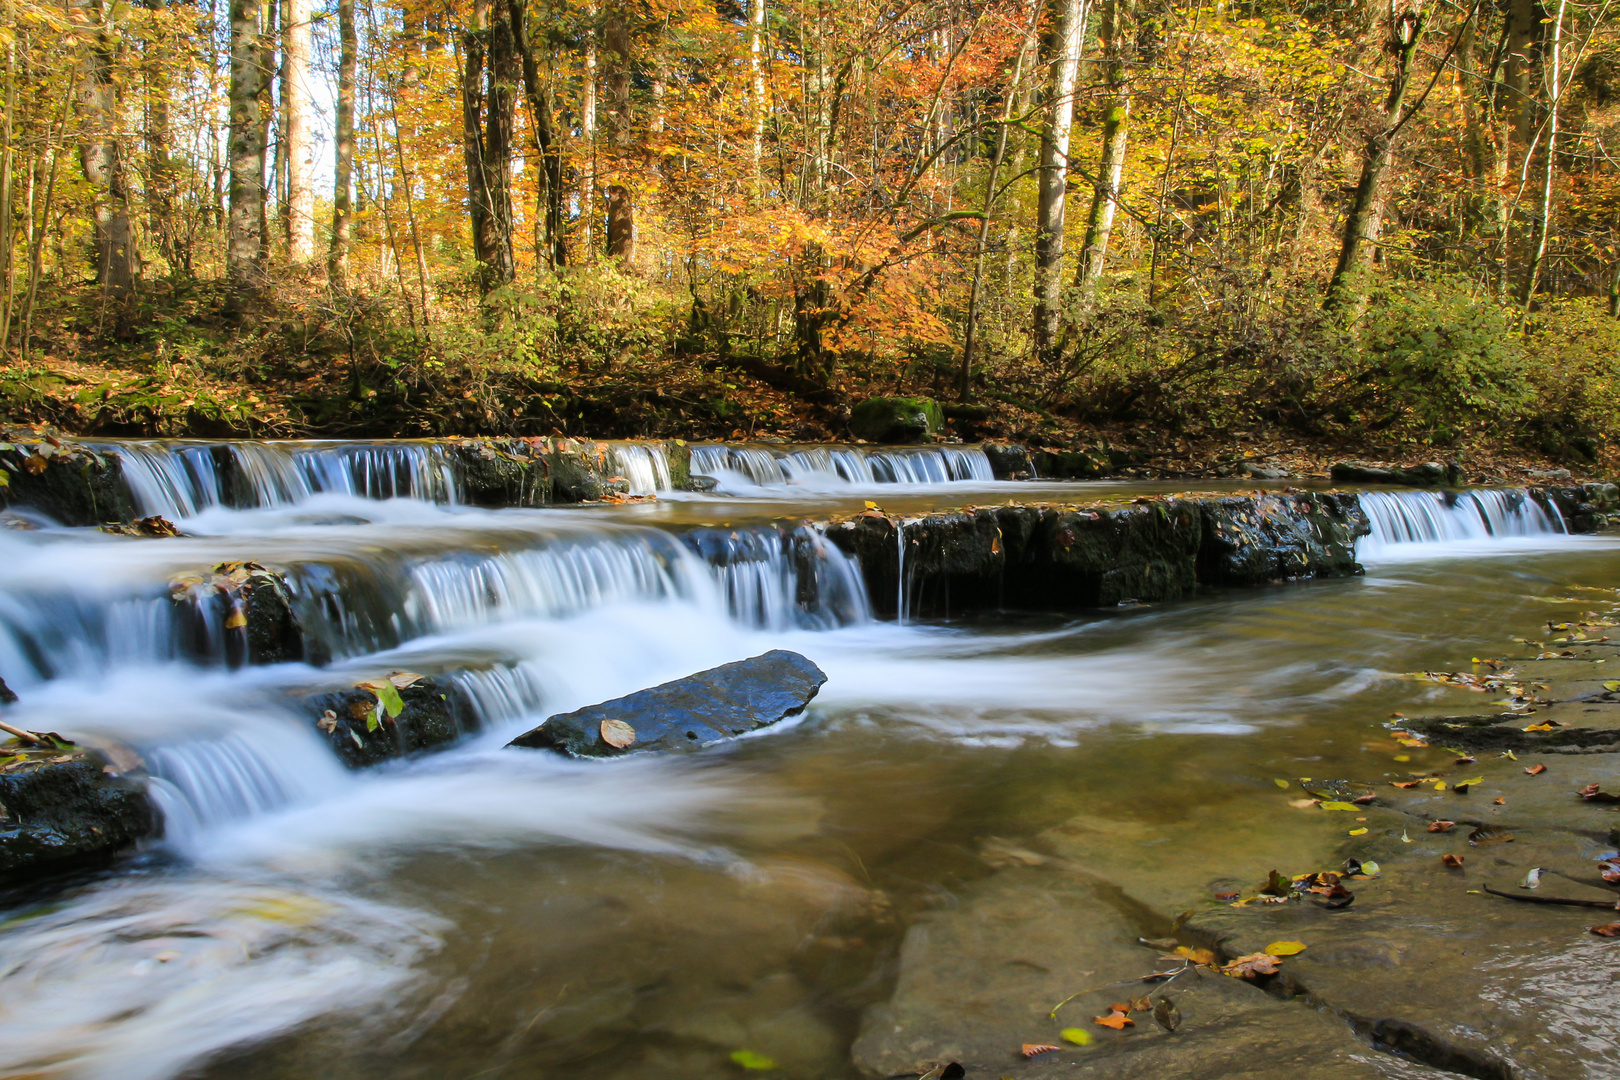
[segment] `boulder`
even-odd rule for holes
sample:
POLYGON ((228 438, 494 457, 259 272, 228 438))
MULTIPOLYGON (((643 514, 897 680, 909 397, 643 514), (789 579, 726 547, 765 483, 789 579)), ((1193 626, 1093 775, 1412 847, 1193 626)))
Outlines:
POLYGON ((7 763, 0 767, 0 881, 10 882, 51 872, 98 864, 153 831, 157 818, 143 789, 136 783, 109 774, 107 760, 97 752, 65 743, 49 747, 32 747, 14 739, 1 749, 7 763))
POLYGON ((774 724, 805 709, 827 678, 807 657, 784 650, 773 650, 750 659, 734 662, 587 708, 550 717, 545 723, 511 741, 510 746, 553 750, 577 757, 605 758, 643 752, 677 752, 693 750, 774 724))
POLYGON ((629 483, 615 473, 610 447, 604 443, 559 439, 547 457, 549 468, 551 501, 558 503, 576 503, 602 501, 610 495, 623 495, 629 492, 629 483))
POLYGON ((536 506, 550 501, 549 473, 542 454, 532 444, 520 439, 477 439, 449 444, 450 455, 455 463, 465 500, 471 505, 489 507, 536 506))
POLYGON ((1013 480, 1032 479, 1039 475, 1028 448, 1022 445, 1009 443, 986 442, 981 445, 981 449, 989 461, 995 478, 999 480, 1013 480))
POLYGON ((852 409, 849 424, 851 432, 858 438, 877 443, 917 443, 925 440, 943 428, 943 416, 937 403, 927 398, 889 397, 872 397, 861 402, 852 409))
POLYGON ((94 526, 106 523, 132 521, 137 515, 123 475, 121 459, 114 453, 104 454, 86 446, 41 440, 35 443, 0 443, 0 499, 4 505, 35 508, 67 526, 94 526))
POLYGON ((394 672, 347 688, 309 697, 304 707, 336 755, 350 768, 360 768, 449 746, 475 728, 472 710, 465 708, 453 682, 449 678, 394 672))

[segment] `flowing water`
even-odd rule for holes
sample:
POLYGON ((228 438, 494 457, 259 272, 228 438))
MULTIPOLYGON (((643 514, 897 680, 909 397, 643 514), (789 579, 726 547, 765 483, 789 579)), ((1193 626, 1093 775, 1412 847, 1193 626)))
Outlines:
POLYGON ((697 447, 694 470, 718 477, 720 493, 673 496, 661 452, 631 445, 615 449, 626 478, 672 497, 630 506, 494 511, 463 507, 455 466, 432 444, 144 444, 128 447, 142 511, 178 518, 187 537, 149 542, 66 529, 0 532, 0 672, 22 697, 9 722, 132 746, 148 764, 168 833, 121 870, 42 904, 16 906, 0 934, 0 1077, 150 1080, 170 1078, 714 1077, 738 1048, 770 1055, 790 1077, 853 1077, 847 1051, 864 1007, 886 998, 904 925, 987 871, 979 851, 1080 816, 1184 827, 1186 844, 1206 843, 1193 823, 1212 806, 1252 824, 1222 837, 1232 847, 1266 842, 1262 803, 1273 775, 1352 773, 1384 750, 1379 719, 1458 692, 1393 678, 1400 671, 1452 668, 1537 628, 1548 612, 1540 597, 1571 583, 1620 587, 1612 539, 1567 536, 1533 504, 1507 493, 1370 495, 1365 578, 1208 595, 1179 604, 1059 619, 1007 616, 944 626, 874 621, 856 567, 787 513, 823 514, 876 498, 905 511, 1013 498, 1141 494, 1144 486, 996 484, 979 452, 697 447), (585 764, 501 747, 544 717, 780 646, 805 653, 827 672, 828 682, 803 719, 697 756, 585 764), (452 675, 481 714, 482 732, 439 755, 359 773, 343 770, 290 703, 300 695, 396 668, 452 675), (181 634, 167 598, 170 576, 242 557, 287 568, 301 619, 332 662, 232 669, 223 648, 181 634), (252 480, 250 493, 225 506, 215 472, 224 453, 252 480))

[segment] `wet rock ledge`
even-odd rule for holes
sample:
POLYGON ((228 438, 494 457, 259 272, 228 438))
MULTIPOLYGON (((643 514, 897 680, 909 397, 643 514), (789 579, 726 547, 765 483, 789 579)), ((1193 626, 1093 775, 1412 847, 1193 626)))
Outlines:
POLYGON ((860 562, 876 614, 894 618, 903 574, 907 617, 946 617, 988 608, 1061 611, 1178 599, 1203 586, 1253 586, 1273 582, 1358 575, 1354 542, 1371 530, 1355 494, 1291 492, 1227 496, 1143 498, 1128 504, 1012 505, 944 512, 902 520, 873 509, 827 526, 827 539, 860 562))

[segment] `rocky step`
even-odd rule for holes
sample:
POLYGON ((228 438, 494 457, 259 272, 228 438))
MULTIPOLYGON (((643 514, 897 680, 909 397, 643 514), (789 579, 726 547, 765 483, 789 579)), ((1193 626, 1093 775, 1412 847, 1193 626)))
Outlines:
POLYGON ((827 539, 860 562, 875 611, 882 617, 895 617, 903 578, 907 616, 928 618, 1001 608, 1065 611, 1179 599, 1202 586, 1248 586, 1307 578, 1352 576, 1362 572, 1354 553, 1356 539, 1369 533, 1369 523, 1354 494, 1294 492, 1228 496, 1142 498, 1128 504, 1046 505, 1034 504, 962 509, 903 519, 873 509, 827 526, 827 539))
POLYGON ((156 816, 141 784, 116 774, 110 760, 101 752, 43 732, 33 740, 14 737, 0 745, 0 885, 8 886, 65 871, 104 864, 156 828, 156 816))
POLYGON ((299 705, 335 754, 348 768, 356 769, 445 749, 477 729, 476 715, 450 677, 394 671, 305 697, 299 705))
POLYGON ((511 741, 510 747, 549 749, 575 757, 608 758, 640 753, 692 751, 760 729, 801 713, 827 679, 824 673, 806 657, 786 650, 773 650, 755 657, 727 664, 587 708, 550 717, 543 724, 511 741))

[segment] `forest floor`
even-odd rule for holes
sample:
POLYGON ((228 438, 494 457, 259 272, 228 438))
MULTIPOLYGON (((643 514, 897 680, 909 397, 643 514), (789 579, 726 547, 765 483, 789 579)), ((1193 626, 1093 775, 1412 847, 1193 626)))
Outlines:
MULTIPOLYGON (((665 438, 802 443, 854 442, 847 425, 851 404, 879 394, 931 395, 921 380, 861 382, 846 373, 827 386, 752 357, 729 357, 652 349, 614 359, 595 354, 581 363, 519 364, 497 358, 448 363, 403 350, 323 314, 285 312, 247 327, 197 316, 156 319, 120 341, 97 331, 69 304, 36 325, 31 357, 0 359, 0 422, 48 427, 64 435, 165 438, 412 438, 568 435, 595 438, 665 438)), ((1263 468, 1298 477, 1325 478, 1332 463, 1349 460, 1388 466, 1455 461, 1470 482, 1507 483, 1554 479, 1586 480, 1620 476, 1620 450, 1606 449, 1596 461, 1550 457, 1515 440, 1511 431, 1470 435, 1444 447, 1381 438, 1314 437, 1260 423, 1225 426, 1181 420, 1088 423, 1008 401, 1008 394, 960 408, 943 393, 947 441, 1011 440, 1038 450, 1083 452, 1103 465, 1103 473, 1141 479, 1241 478, 1263 468)))

